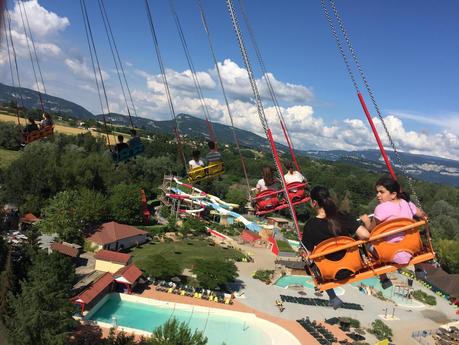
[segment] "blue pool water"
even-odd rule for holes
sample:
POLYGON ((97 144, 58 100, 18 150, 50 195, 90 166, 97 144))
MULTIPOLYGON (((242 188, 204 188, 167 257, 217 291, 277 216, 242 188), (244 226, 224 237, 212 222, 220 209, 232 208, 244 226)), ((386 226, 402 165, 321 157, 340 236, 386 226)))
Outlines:
MULTIPOLYGON (((309 276, 286 275, 278 279, 274 284, 275 285, 280 287, 285 288, 291 285, 302 285, 306 288, 313 290, 314 290, 314 287, 313 278, 309 276)), ((341 296, 344 295, 345 291, 342 287, 338 287, 334 289, 337 295, 341 296)))
POLYGON ((287 240, 290 245, 294 250, 298 251, 299 247, 300 249, 300 245, 299 241, 291 240, 289 239, 287 240))
POLYGON ((314 289, 314 285, 312 281, 312 278, 308 276, 303 276, 287 275, 278 279, 275 283, 275 285, 284 288, 288 287, 290 285, 302 285, 307 288, 312 289, 314 289))
POLYGON ((107 301, 88 319, 112 324, 115 317, 117 325, 141 330, 151 332, 157 327, 166 322, 169 318, 174 317, 180 322, 186 322, 191 329, 196 329, 204 332, 208 339, 208 345, 220 345, 224 342, 228 345, 237 345, 244 344, 263 345, 271 343, 267 334, 263 332, 260 328, 246 321, 225 315, 217 315, 206 312, 199 312, 191 310, 174 309, 173 306, 155 306, 144 304, 125 301, 122 301, 118 295, 111 295, 107 301))

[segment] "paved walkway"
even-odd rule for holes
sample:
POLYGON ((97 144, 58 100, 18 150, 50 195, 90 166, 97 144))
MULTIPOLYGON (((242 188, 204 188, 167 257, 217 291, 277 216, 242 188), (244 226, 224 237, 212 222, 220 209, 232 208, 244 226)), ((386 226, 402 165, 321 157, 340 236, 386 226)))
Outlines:
MULTIPOLYGON (((400 307, 389 301, 383 301, 375 297, 360 293, 357 288, 349 285, 344 286, 345 293, 341 298, 346 302, 362 304, 363 311, 340 309, 336 310, 326 307, 307 306, 290 303, 284 303, 285 309, 281 315, 274 301, 279 298, 280 294, 300 297, 316 297, 311 289, 302 289, 307 295, 300 295, 297 290, 285 289, 272 285, 267 285, 258 280, 252 278, 253 272, 260 269, 274 269, 275 256, 265 249, 251 247, 246 245, 243 249, 254 254, 255 263, 237 263, 239 271, 239 280, 243 290, 245 299, 241 299, 240 302, 261 311, 283 319, 296 320, 307 316, 312 320, 322 320, 334 317, 351 317, 360 321, 362 327, 369 328, 375 319, 382 319, 386 312, 390 317, 395 309, 395 320, 383 320, 394 332, 394 342, 400 345, 418 344, 411 336, 413 331, 425 329, 434 329, 447 322, 458 318, 453 309, 444 298, 437 297, 437 306, 431 307, 426 306, 420 310, 412 307, 400 307)), ((419 289, 429 293, 430 292, 421 285, 414 281, 414 290, 419 289)), ((392 277, 402 282, 407 281, 405 277, 395 273, 392 277)), ((367 342, 374 339, 370 334, 367 342)), ((322 298, 327 299, 326 295, 322 298)))

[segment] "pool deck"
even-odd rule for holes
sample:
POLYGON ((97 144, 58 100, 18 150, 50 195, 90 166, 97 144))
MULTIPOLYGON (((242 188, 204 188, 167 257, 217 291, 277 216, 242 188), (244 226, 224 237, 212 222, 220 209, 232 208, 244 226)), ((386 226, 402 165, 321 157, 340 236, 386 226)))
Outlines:
POLYGON ((211 302, 206 300, 198 299, 192 297, 176 295, 163 292, 155 291, 154 286, 151 286, 151 289, 145 291, 138 296, 175 303, 180 303, 198 306, 215 308, 255 314, 258 317, 274 323, 285 329, 295 336, 301 344, 320 344, 308 333, 295 321, 279 318, 257 310, 235 300, 233 305, 226 305, 221 303, 211 302))

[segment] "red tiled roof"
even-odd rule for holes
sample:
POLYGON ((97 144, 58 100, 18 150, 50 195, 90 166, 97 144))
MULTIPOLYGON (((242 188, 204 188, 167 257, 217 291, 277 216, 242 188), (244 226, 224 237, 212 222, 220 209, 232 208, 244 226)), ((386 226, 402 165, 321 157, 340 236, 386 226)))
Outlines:
POLYGON ((121 253, 113 251, 105 250, 99 250, 94 256, 95 259, 98 260, 108 261, 118 263, 125 265, 130 261, 131 255, 129 254, 121 253))
POLYGON ((90 241, 103 245, 115 242, 127 238, 147 234, 147 232, 128 225, 118 223, 114 222, 109 222, 103 224, 97 229, 95 233, 91 235, 88 239, 90 241))
POLYGON ((243 230, 242 234, 241 235, 242 239, 250 242, 255 241, 261 238, 261 236, 254 232, 249 230, 243 230))
POLYGON ((115 280, 116 280, 121 277, 125 278, 130 284, 133 284, 139 278, 142 276, 142 271, 133 263, 129 265, 121 268, 115 273, 114 274, 115 280))
POLYGON ((76 258, 79 254, 79 249, 62 243, 55 242, 53 243, 52 243, 50 247, 52 251, 56 251, 65 255, 76 258))
POLYGON ((29 223, 33 223, 39 221, 40 219, 36 217, 36 216, 31 213, 28 213, 24 215, 20 218, 21 223, 22 222, 29 223))
POLYGON ((75 297, 74 300, 85 304, 89 304, 93 300, 113 282, 114 280, 113 276, 107 272, 89 287, 80 294, 75 297))

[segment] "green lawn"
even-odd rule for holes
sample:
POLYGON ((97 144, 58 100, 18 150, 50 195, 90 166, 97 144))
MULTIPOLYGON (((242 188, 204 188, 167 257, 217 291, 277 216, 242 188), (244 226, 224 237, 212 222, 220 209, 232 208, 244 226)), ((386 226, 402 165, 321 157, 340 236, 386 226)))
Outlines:
POLYGON ((8 167, 11 163, 19 157, 21 153, 20 151, 8 150, 0 148, 0 169, 4 169, 8 167))
POLYGON ((284 252, 294 252, 294 251, 288 242, 286 241, 277 240, 277 244, 279 249, 279 251, 284 252))
POLYGON ((196 259, 235 259, 240 258, 244 257, 243 253, 233 249, 224 249, 218 245, 212 246, 209 245, 207 240, 184 240, 184 241, 164 243, 153 242, 143 245, 142 248, 136 248, 130 253, 133 257, 133 261, 141 268, 143 267, 143 263, 149 256, 158 255, 164 256, 167 259, 172 259, 180 264, 184 268, 191 268, 196 259))

